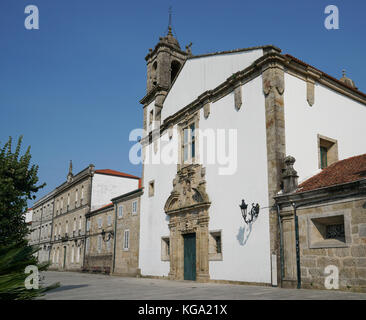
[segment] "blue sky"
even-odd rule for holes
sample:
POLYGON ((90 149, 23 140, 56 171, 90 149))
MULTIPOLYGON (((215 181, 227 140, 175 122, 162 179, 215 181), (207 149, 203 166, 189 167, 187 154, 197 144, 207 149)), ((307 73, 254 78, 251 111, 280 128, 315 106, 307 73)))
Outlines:
POLYGON ((337 1, 309 0, 270 0, 252 1, 236 0, 218 1, 164 0, 154 1, 90 0, 0 0, 0 145, 10 136, 16 139, 23 133, 25 146, 31 145, 32 161, 39 165, 40 182, 46 182, 47 186, 37 196, 42 196, 63 182, 66 177, 69 161, 73 160, 74 173, 93 163, 99 169, 109 168, 137 175, 141 175, 141 167, 129 164, 128 153, 133 143, 127 140, 131 130, 142 126, 142 106, 138 103, 146 91, 146 66, 144 57, 167 30, 169 6, 173 5, 173 26, 182 49, 191 41, 193 54, 199 54, 267 44, 272 44, 339 79, 343 67, 361 91, 366 92, 365 59, 366 1, 360 0, 337 1), (24 26, 24 8, 30 4, 38 5, 40 17, 40 30, 26 30, 24 26), (324 28, 325 7, 331 4, 338 5, 340 30, 328 30, 324 28))

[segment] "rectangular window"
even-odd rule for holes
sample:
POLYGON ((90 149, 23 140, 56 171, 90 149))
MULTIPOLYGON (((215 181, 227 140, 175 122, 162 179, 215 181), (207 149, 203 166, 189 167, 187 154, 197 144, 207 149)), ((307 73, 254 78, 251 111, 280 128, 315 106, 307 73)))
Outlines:
POLYGON ((78 200, 78 189, 76 189, 75 196, 75 202, 79 201, 78 200))
POLYGON ((82 224, 82 218, 80 215, 79 220, 79 229, 81 232, 82 224))
POLYGON ((102 236, 100 235, 98 236, 98 240, 97 247, 98 253, 100 253, 102 248, 102 236))
POLYGON ((154 191, 155 187, 154 185, 154 181, 150 181, 149 184, 149 189, 148 193, 149 197, 155 196, 154 195, 154 191))
POLYGON ((149 121, 150 129, 153 129, 151 127, 153 123, 153 110, 151 110, 150 113, 149 121))
POLYGON ((170 238, 168 237, 163 237, 162 239, 161 246, 162 244, 161 251, 161 260, 164 261, 169 261, 170 259, 170 238))
POLYGON ((91 231, 90 230, 91 223, 89 219, 87 222, 87 231, 91 231))
POLYGON ((345 214, 341 213, 342 212, 336 213, 321 213, 313 214, 308 216, 308 229, 307 231, 309 248, 327 248, 346 247, 350 244, 352 240, 350 236, 350 224, 349 219, 345 219, 345 214))
POLYGON ((321 169, 323 169, 327 167, 328 166, 327 157, 327 148, 323 147, 320 147, 320 153, 321 165, 321 169))
POLYGON ((123 249, 125 250, 129 250, 129 230, 125 230, 124 233, 124 240, 123 249))
POLYGON ((108 215, 107 220, 108 226, 111 226, 112 222, 111 221, 111 215, 108 215))
POLYGON ((183 145, 182 143, 183 151, 183 163, 190 163, 194 162, 196 151, 196 145, 195 128, 195 124, 193 123, 183 129, 183 145))
POLYGON ((319 164, 319 168, 323 169, 335 162, 338 161, 338 144, 337 140, 320 135, 318 135, 318 142, 319 164))
POLYGON ((107 251, 110 252, 111 246, 111 242, 109 238, 107 242, 106 241, 107 247, 107 251))
POLYGON ((80 255, 81 247, 77 248, 77 253, 76 262, 79 263, 80 259, 80 255))
POLYGON ((98 228, 102 228, 102 219, 100 216, 98 219, 98 228))
POLYGON ((137 212, 137 201, 133 201, 132 206, 132 214, 136 214, 137 212))
POLYGON ((118 214, 119 218, 122 218, 123 216, 123 207, 121 204, 118 208, 118 214))
POLYGON ((211 231, 209 237, 209 260, 222 260, 222 246, 221 231, 211 231))
POLYGON ((72 246, 71 255, 71 263, 74 263, 74 246, 72 246))
POLYGON ((86 241, 86 251, 88 254, 89 250, 90 242, 90 238, 87 238, 86 241))

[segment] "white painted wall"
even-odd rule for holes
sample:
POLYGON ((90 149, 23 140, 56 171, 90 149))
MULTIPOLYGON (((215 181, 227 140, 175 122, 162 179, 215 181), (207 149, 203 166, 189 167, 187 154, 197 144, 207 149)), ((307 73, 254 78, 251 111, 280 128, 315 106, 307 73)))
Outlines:
POLYGON ((206 170, 207 192, 212 203, 209 212, 210 218, 209 231, 222 230, 222 243, 223 261, 210 261, 210 279, 271 283, 270 246, 268 207, 268 188, 265 107, 264 96, 262 92, 262 78, 258 77, 242 87, 242 94, 243 104, 240 110, 236 110, 234 106, 234 94, 232 93, 211 105, 211 112, 207 120, 203 117, 203 108, 201 112, 200 129, 213 128, 220 128, 228 130, 233 128, 237 129, 237 152, 238 165, 236 173, 232 175, 218 175, 218 165, 208 165, 204 163, 206 170), (245 228, 244 239, 248 236, 249 230, 242 217, 239 205, 243 198, 246 202, 250 211, 252 202, 259 203, 261 207, 258 218, 252 226, 252 230, 244 245, 238 240, 240 228, 245 228))
POLYGON ((214 88, 223 82, 234 73, 244 69, 261 56, 263 55, 263 49, 248 51, 234 53, 222 54, 198 58, 188 59, 184 65, 179 75, 165 100, 162 112, 162 121, 179 110, 187 105, 194 100, 201 94, 206 91, 214 88))
POLYGON ((306 82, 285 72, 285 94, 284 92, 285 112, 286 154, 294 156, 296 160, 294 167, 298 173, 300 181, 313 175, 318 169, 318 156, 317 133, 338 140, 338 146, 339 160, 344 159, 352 156, 366 153, 365 125, 366 121, 366 106, 342 95, 326 87, 319 84, 315 84, 315 102, 313 106, 309 106, 306 99, 306 82))
MULTIPOLYGON (((204 118, 202 109, 200 117, 200 129, 214 128, 227 129, 236 128, 238 135, 238 168, 234 175, 222 176, 218 175, 218 164, 205 164, 206 172, 207 190, 212 203, 209 213, 210 217, 209 230, 222 230, 223 261, 210 261, 210 279, 216 279, 271 283, 271 275, 268 208, 268 196, 266 140, 264 98, 262 91, 262 79, 260 77, 243 86, 243 105, 239 112, 235 110, 233 93, 211 105, 211 113, 208 119, 204 118), (245 227, 239 206, 243 197, 248 203, 257 202, 262 206, 258 220, 253 225, 252 231, 245 244, 241 245, 237 238, 240 227, 245 227)), ((144 183, 145 191, 142 197, 140 233, 140 254, 139 261, 142 275, 168 276, 169 270, 169 262, 161 261, 161 236, 169 236, 168 219, 164 212, 164 205, 172 190, 177 168, 176 164, 168 165, 160 164, 145 164, 144 171, 144 183), (148 196, 148 185, 150 180, 155 180, 155 194, 152 198, 148 196)), ((178 146, 177 132, 173 131, 173 143, 178 146)), ((201 155, 205 150, 199 148, 201 155)), ((247 230, 244 235, 247 236, 247 230)))
MULTIPOLYGON (((144 186, 145 190, 141 198, 140 227, 140 239, 139 262, 142 275, 168 276, 170 268, 170 263, 166 261, 161 261, 161 237, 165 236, 169 236, 169 230, 168 225, 169 221, 169 217, 165 214, 164 207, 166 201, 170 195, 173 187, 172 183, 176 173, 177 165, 173 164, 166 165, 162 164, 149 164, 145 163, 144 170, 144 186), (149 182, 154 179, 155 193, 153 197, 149 197, 149 182)), ((178 142, 175 130, 172 139, 172 143, 176 145, 178 142)), ((148 148, 153 149, 153 143, 148 148)), ((167 138, 167 133, 162 137, 167 138)))
POLYGON ((95 173, 92 180, 92 189, 91 206, 91 210, 95 210, 111 202, 111 199, 118 196, 132 191, 138 189, 139 180, 122 177, 115 176, 95 173))

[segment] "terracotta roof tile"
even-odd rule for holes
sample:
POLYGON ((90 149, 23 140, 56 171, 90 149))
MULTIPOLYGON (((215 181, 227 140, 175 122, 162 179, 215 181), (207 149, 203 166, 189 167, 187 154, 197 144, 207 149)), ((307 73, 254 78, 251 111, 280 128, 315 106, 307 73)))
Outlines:
POLYGON ((355 156, 342 160, 336 162, 324 169, 319 173, 308 179, 300 184, 298 188, 297 192, 302 192, 331 186, 341 184, 347 183, 359 180, 366 179, 366 153, 361 155, 355 156))
POLYGON ((95 173, 97 173, 109 175, 125 177, 127 178, 140 179, 140 177, 139 177, 125 173, 114 170, 108 169, 101 169, 99 170, 95 170, 95 173))

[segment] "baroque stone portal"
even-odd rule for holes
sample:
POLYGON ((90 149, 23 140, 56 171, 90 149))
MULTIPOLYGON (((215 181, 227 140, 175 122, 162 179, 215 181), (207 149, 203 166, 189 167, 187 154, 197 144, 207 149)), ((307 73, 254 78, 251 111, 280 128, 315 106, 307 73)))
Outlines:
POLYGON ((184 278, 184 245, 183 234, 196 233, 196 277, 197 281, 207 281, 209 278, 209 265, 208 260, 209 236, 208 229, 209 217, 208 210, 210 206, 209 198, 206 192, 205 168, 198 164, 190 164, 179 169, 173 183, 173 189, 164 207, 165 213, 170 216, 170 221, 169 225, 170 233, 170 267, 169 278, 183 280, 184 278))

